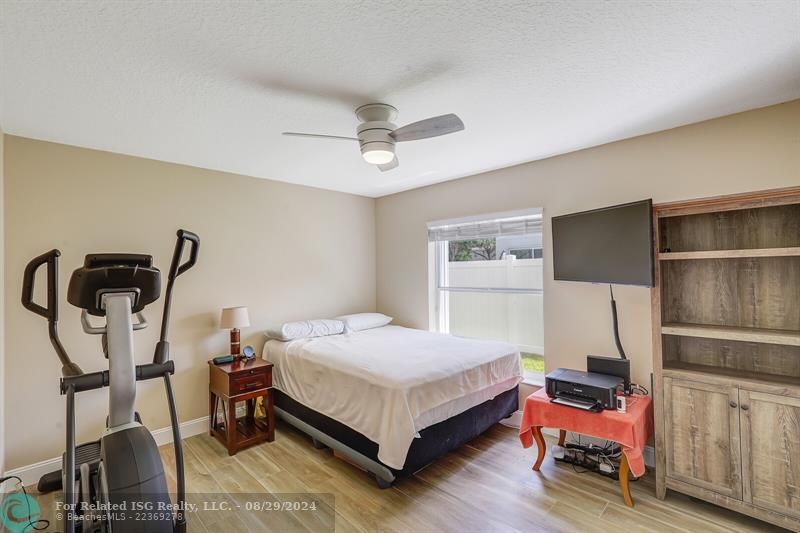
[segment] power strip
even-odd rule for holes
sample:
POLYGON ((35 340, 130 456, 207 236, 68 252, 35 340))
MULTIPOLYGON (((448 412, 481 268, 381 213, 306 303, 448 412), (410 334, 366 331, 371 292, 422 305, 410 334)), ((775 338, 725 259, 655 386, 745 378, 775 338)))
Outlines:
POLYGON ((610 450, 606 452, 601 448, 593 445, 585 446, 574 444, 566 444, 565 447, 555 446, 551 449, 551 454, 555 460, 576 466, 605 476, 615 480, 619 480, 619 459, 611 456, 620 453, 621 449, 616 445, 610 450))

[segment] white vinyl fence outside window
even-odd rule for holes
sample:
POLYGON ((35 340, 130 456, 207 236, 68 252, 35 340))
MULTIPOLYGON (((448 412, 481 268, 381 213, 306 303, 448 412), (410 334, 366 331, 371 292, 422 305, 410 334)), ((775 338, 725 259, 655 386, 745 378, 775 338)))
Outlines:
POLYGON ((450 262, 447 268, 451 288, 443 291, 449 301, 444 309, 448 332, 457 335, 503 340, 518 345, 522 352, 540 354, 544 353, 543 322, 542 259, 503 259, 499 260, 460 262, 450 262), (487 287, 483 290, 458 289, 457 287, 487 287), (514 290, 492 289, 488 287, 518 287, 514 290), (526 284, 532 285, 523 289, 526 284))
POLYGON ((543 303, 542 210, 530 210, 522 212, 490 215, 428 224, 428 231, 433 264, 432 274, 433 326, 438 331, 462 336, 501 340, 518 345, 522 354, 544 356, 543 303), (516 258, 515 253, 526 258, 516 258))

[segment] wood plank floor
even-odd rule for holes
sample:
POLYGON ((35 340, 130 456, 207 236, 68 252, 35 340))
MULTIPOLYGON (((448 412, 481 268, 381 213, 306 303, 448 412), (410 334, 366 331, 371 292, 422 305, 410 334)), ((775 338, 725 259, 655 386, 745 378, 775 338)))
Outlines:
MULTIPOLYGON (((445 456, 412 477, 399 480, 393 488, 381 491, 367 474, 333 457, 330 450, 315 450, 307 437, 288 426, 279 424, 275 442, 254 447, 229 457, 223 447, 206 434, 185 440, 186 479, 190 502, 201 499, 200 493, 229 495, 234 502, 238 493, 323 493, 332 495, 334 514, 313 517, 303 511, 272 513, 209 511, 189 514, 190 533, 277 531, 331 531, 334 521, 336 532, 381 531, 435 532, 544 531, 683 531, 712 532, 735 531, 780 531, 772 526, 672 492, 665 501, 656 500, 650 474, 631 485, 636 506, 632 510, 623 504, 617 482, 591 473, 578 474, 569 465, 557 464, 548 456, 538 474, 531 470, 535 450, 521 448, 514 429, 498 425, 459 450, 445 456)), ((161 449, 174 491, 174 460, 169 445, 161 449)), ((53 507, 42 500, 44 509, 53 507)), ((55 522, 49 531, 58 531, 55 522)), ((59 495, 41 496, 49 500, 59 495)))

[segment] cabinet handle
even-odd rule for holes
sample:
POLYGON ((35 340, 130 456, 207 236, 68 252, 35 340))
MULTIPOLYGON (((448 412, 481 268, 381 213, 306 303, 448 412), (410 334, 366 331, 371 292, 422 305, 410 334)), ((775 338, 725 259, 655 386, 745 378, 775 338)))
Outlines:
POLYGON ((244 384, 242 388, 247 389, 255 387, 259 385, 261 383, 257 382, 254 382, 250 383, 244 384))
POLYGON ((732 402, 731 400, 729 404, 731 408, 735 408, 737 407, 737 403, 733 401, 732 402))
POLYGON ((741 409, 745 411, 749 410, 749 405, 743 405, 742 404, 741 409))

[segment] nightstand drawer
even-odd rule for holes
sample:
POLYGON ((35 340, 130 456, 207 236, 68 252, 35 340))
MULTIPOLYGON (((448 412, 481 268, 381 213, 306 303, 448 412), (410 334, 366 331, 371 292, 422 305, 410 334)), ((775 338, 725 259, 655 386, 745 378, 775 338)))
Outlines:
POLYGON ((253 370, 253 371, 236 376, 231 379, 229 394, 232 396, 270 387, 271 387, 271 375, 261 371, 253 370))

